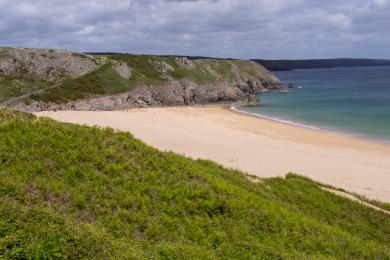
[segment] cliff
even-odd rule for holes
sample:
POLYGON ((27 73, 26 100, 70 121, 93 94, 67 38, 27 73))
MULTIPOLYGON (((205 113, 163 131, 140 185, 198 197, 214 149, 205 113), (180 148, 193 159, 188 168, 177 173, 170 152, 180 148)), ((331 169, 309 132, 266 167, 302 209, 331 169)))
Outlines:
POLYGON ((156 106, 189 105, 234 102, 246 102, 257 103, 252 95, 280 86, 280 81, 271 72, 253 61, 204 59, 191 60, 185 57, 136 55, 124 54, 98 55, 89 55, 59 50, 19 49, 4 48, 0 50, 0 87, 5 91, 0 91, 0 105, 12 106, 25 111, 58 110, 109 110, 156 106))

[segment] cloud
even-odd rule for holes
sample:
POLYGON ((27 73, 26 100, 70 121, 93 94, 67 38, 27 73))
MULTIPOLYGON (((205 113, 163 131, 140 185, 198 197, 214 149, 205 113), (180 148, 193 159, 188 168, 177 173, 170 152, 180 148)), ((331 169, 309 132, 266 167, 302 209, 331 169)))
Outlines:
POLYGON ((140 53, 199 55, 223 57, 250 58, 304 58, 327 57, 361 57, 390 58, 390 2, 386 0, 330 0, 326 1, 306 0, 115 0, 111 1, 97 0, 78 1, 74 0, 36 0, 32 1, 20 0, 0 0, 0 45, 9 46, 64 48, 81 51, 114 51, 140 53))

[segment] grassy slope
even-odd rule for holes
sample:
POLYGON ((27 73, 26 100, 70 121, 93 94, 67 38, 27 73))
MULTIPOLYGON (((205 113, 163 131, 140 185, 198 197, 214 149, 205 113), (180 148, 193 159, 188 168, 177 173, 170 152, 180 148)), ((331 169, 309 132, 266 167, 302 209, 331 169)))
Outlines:
MULTIPOLYGON (((168 80, 154 67, 153 62, 164 62, 172 66, 174 70, 171 74, 172 79, 180 80, 185 79, 192 81, 199 84, 214 84, 222 80, 231 80, 237 77, 232 71, 232 66, 235 65, 240 71, 240 77, 245 81, 254 77, 260 77, 266 80, 272 80, 269 72, 259 65, 253 62, 236 60, 221 60, 201 59, 193 60, 194 68, 188 69, 180 67, 175 61, 175 57, 143 55, 119 54, 111 55, 98 55, 94 57, 98 60, 105 61, 106 64, 87 74, 76 78, 63 77, 62 82, 53 82, 51 83, 36 79, 22 71, 6 77, 0 77, 0 102, 40 89, 47 88, 44 92, 34 94, 24 100, 27 104, 33 101, 53 102, 60 103, 97 96, 117 94, 129 91, 136 86, 143 85, 160 85, 167 84, 168 80), (110 60, 125 61, 133 70, 133 76, 129 79, 123 79, 116 71, 112 69, 110 60)), ((0 52, 0 57, 7 54, 0 52)))
POLYGON ((171 75, 172 78, 177 80, 186 79, 199 84, 213 84, 221 80, 227 80, 235 78, 231 70, 234 63, 240 70, 244 79, 248 79, 252 77, 261 77, 265 79, 269 79, 270 73, 260 66, 252 62, 246 61, 206 60, 199 60, 193 61, 195 65, 193 69, 186 69, 179 66, 176 62, 174 57, 170 57, 143 55, 116 54, 108 56, 97 56, 97 58, 102 58, 109 60, 125 61, 129 67, 133 68, 133 76, 129 79, 124 79, 114 71, 109 63, 96 70, 78 78, 65 80, 62 84, 55 88, 48 90, 44 93, 37 94, 30 97, 31 100, 48 102, 49 101, 59 103, 67 101, 81 99, 89 97, 121 93, 129 91, 136 86, 141 85, 160 85, 167 84, 168 80, 161 75, 154 67, 153 61, 160 62, 164 62, 172 66, 174 70, 171 75), (211 67, 215 73, 209 71, 206 67, 211 67))
MULTIPOLYGON (((20 70, 12 75, 0 76, 0 102, 5 101, 13 97, 21 96, 21 95, 35 91, 40 89, 45 88, 51 84, 45 81, 46 80, 41 80, 33 77, 26 72, 22 67, 20 70)), ((9 57, 8 48, 0 48, 0 62, 3 57, 5 58, 9 57)))
POLYGON ((116 133, 109 129, 99 129, 60 123, 47 119, 35 119, 29 115, 0 110, 0 258, 42 258, 46 257, 91 258, 102 258, 112 256, 116 258, 151 258, 204 259, 227 258, 243 259, 282 258, 390 259, 390 218, 382 213, 321 190, 319 185, 305 178, 290 174, 286 179, 275 178, 266 180, 260 184, 252 183, 238 171, 226 169, 210 161, 196 161, 171 153, 161 152, 144 144, 127 133, 116 133))
POLYGON ((81 76, 75 79, 69 78, 64 80, 58 87, 52 88, 44 92, 45 93, 34 94, 30 96, 30 100, 37 100, 46 102, 50 101, 59 103, 74 100, 81 99, 96 95, 115 94, 129 91, 132 87, 131 81, 123 78, 112 68, 111 63, 108 63, 87 74, 81 76))
POLYGON ((32 78, 19 73, 10 77, 0 77, 0 102, 5 101, 13 97, 21 96, 21 95, 35 91, 40 89, 45 88, 49 85, 47 82, 32 78))

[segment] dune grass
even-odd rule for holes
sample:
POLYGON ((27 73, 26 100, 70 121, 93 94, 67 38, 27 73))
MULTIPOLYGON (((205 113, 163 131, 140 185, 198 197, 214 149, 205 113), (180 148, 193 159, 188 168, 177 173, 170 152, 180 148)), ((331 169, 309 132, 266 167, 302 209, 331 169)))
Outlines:
POLYGON ((390 217, 382 213, 322 190, 319 184, 294 174, 287 175, 286 179, 278 178, 266 179, 259 183, 253 183, 239 171, 228 169, 210 161, 194 160, 169 152, 163 152, 146 145, 128 133, 55 122, 49 119, 36 119, 29 114, 0 109, 0 258, 34 258, 39 259, 72 258, 181 259, 342 259, 390 259, 390 217))

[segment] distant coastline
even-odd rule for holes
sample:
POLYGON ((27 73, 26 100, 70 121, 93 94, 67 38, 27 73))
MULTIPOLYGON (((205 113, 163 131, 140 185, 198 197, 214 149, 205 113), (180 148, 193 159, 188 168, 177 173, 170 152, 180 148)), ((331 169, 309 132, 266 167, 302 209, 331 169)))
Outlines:
POLYGON ((274 120, 306 126, 313 126, 321 130, 339 133, 358 138, 388 145, 390 144, 390 123, 389 119, 390 103, 390 66, 372 67, 342 67, 330 69, 301 69, 291 72, 279 72, 275 74, 284 82, 292 82, 297 86, 302 86, 303 89, 291 89, 289 95, 280 95, 274 92, 266 95, 260 97, 262 107, 239 107, 238 109, 268 117, 274 120))
MULTIPOLYGON (((390 66, 390 60, 386 59, 369 59, 361 58, 363 59, 355 58, 336 58, 332 59, 312 59, 290 60, 278 60, 256 59, 249 59, 263 66, 271 71, 292 71, 298 69, 311 69, 326 68, 349 67, 354 67, 377 66, 390 66)), ((202 56, 180 55, 148 55, 151 56, 167 58, 178 57, 186 58, 190 60, 202 60, 206 59, 236 61, 241 59, 234 58, 226 58, 214 57, 202 56)), ((124 53, 112 52, 85 52, 85 54, 92 55, 120 55, 124 53)), ((127 54, 130 55, 140 55, 138 54, 127 54)))
POLYGON ((311 69, 326 68, 349 67, 355 67, 378 66, 390 66, 390 60, 382 59, 361 59, 339 58, 334 59, 318 59, 296 60, 276 60, 254 59, 251 60, 261 65, 272 71, 290 71, 298 69, 311 69))

